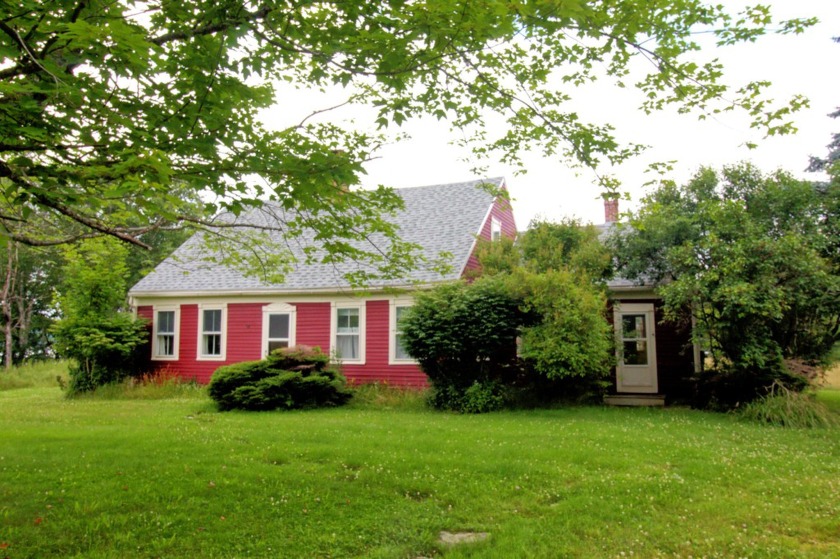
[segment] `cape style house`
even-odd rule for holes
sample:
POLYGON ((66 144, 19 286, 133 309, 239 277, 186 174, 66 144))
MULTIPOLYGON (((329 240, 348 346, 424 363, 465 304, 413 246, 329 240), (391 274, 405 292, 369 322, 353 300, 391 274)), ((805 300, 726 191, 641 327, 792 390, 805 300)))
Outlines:
MULTIPOLYGON (((352 382, 382 382, 398 386, 425 386, 426 376, 400 346, 397 324, 401 313, 413 303, 412 291, 463 277, 479 266, 474 254, 478 239, 514 238, 517 230, 503 177, 459 183, 395 190, 404 201, 404 208, 389 220, 397 226, 402 240, 419 245, 430 262, 443 254, 449 256, 450 270, 442 273, 431 269, 416 269, 405 281, 373 283, 360 290, 352 288, 343 277, 353 263, 305 263, 304 247, 289 246, 296 259, 282 283, 267 283, 218 262, 207 262, 202 233, 197 233, 129 291, 130 300, 138 315, 151 321, 151 360, 156 368, 167 368, 180 376, 206 384, 220 365, 260 359, 273 349, 296 345, 316 346, 333 356, 339 356, 343 373, 352 382)), ((258 208, 238 217, 247 223, 257 223, 267 215, 258 208)))

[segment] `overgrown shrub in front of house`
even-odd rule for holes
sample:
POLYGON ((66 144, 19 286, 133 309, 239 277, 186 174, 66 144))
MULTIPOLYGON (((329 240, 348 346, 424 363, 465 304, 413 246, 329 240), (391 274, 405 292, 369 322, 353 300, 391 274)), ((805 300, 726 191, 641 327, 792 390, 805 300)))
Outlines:
POLYGON ((432 385, 430 403, 434 408, 476 413, 499 409, 505 403, 505 388, 513 386, 521 372, 516 355, 516 339, 522 326, 529 320, 520 309, 520 302, 512 296, 504 281, 495 278, 482 278, 471 284, 461 282, 446 284, 418 295, 414 305, 401 321, 402 340, 406 351, 416 359, 432 385))
POLYGON ((343 405, 352 397, 346 386, 346 380, 337 370, 329 366, 329 358, 318 349, 305 346, 296 346, 273 351, 266 359, 222 366, 215 371, 208 387, 208 393, 222 411, 238 409, 245 410, 266 410, 308 408, 343 405))
POLYGON ((70 395, 91 391, 107 384, 119 382, 129 377, 140 375, 146 371, 148 347, 148 334, 146 322, 138 319, 127 313, 116 313, 111 316, 103 317, 70 318, 59 321, 53 328, 56 349, 62 356, 73 360, 68 367, 69 378, 68 391, 70 395))
POLYGON ((126 312, 127 247, 110 237, 87 240, 64 248, 63 281, 57 288, 57 301, 62 317, 52 327, 56 350, 61 357, 70 358, 68 394, 72 395, 93 390, 100 386, 121 381, 128 377, 142 374, 148 371, 148 338, 147 323, 126 312))

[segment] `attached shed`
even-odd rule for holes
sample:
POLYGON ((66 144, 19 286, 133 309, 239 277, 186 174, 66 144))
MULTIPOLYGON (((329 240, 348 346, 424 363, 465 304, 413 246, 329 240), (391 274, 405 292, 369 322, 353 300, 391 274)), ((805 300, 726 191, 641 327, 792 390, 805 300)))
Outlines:
MULTIPOLYGON (((609 315, 614 327, 616 343, 616 364, 612 390, 605 399, 606 403, 617 405, 644 405, 659 406, 688 395, 691 377, 699 367, 699 352, 692 340, 690 323, 680 324, 665 320, 661 298, 656 294, 654 286, 635 283, 622 278, 615 278, 608 283, 610 303, 609 315)), ((600 228, 606 233, 619 216, 616 200, 606 200, 605 205, 606 223, 600 228)))

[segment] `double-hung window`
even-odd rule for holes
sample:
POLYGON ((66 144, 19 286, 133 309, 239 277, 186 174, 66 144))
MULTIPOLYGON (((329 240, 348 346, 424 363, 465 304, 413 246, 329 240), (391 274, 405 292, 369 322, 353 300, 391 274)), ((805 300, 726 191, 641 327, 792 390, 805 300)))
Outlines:
POLYGON ((267 355, 271 352, 277 349, 289 347, 295 345, 295 325, 296 309, 294 306, 283 303, 267 304, 263 309, 263 356, 267 355))
POLYGON ((391 364, 404 364, 415 363, 415 361, 407 352, 403 346, 402 341, 402 332, 400 324, 401 319, 411 307, 413 303, 411 300, 392 300, 390 307, 390 318, 391 330, 389 360, 391 364))
POLYGON ((174 360, 178 359, 178 328, 179 314, 177 306, 172 308, 155 308, 153 322, 152 358, 156 360, 174 360))
POLYGON ((332 352, 340 361, 350 363, 363 364, 365 359, 364 335, 365 313, 364 304, 345 304, 333 303, 332 330, 332 352))
POLYGON ((198 358, 210 360, 223 360, 225 357, 225 339, 226 307, 207 307, 199 306, 199 345, 198 358))

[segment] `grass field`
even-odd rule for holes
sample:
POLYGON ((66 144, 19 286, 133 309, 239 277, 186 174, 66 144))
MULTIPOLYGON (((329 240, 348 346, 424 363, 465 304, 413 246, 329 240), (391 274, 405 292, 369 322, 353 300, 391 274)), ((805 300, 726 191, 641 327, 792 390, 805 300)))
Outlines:
MULTIPOLYGON (((368 392, 365 403, 341 409, 268 413, 218 413, 199 390, 169 399, 64 399, 58 388, 39 386, 0 391, 0 557, 373 557, 386 558, 447 557, 840 557, 840 429, 804 430, 773 428, 739 421, 735 417, 680 409, 616 409, 593 407, 463 416, 427 411, 410 398, 391 400, 368 392), (441 531, 488 531, 487 541, 448 548, 436 541, 441 531)), ((840 409, 840 391, 826 391, 820 399, 840 409)))

